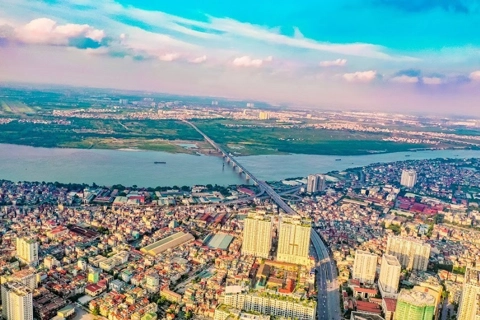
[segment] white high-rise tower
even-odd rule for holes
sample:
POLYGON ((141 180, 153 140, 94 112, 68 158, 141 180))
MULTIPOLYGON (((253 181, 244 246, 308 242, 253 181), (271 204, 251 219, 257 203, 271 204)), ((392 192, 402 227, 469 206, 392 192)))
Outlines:
POLYGON ((404 170, 406 169, 402 170, 401 179, 401 185, 411 188, 415 185, 417 177, 416 171, 412 169, 408 170, 404 170))
POLYGON ((418 270, 423 271, 427 270, 430 255, 431 247, 427 244, 422 241, 416 239, 406 238, 394 236, 390 236, 388 239, 386 253, 395 256, 398 260, 403 268, 409 270, 418 270))
POLYGON ((355 259, 353 269, 353 273, 352 278, 357 279, 361 282, 367 284, 373 284, 375 280, 376 271, 377 263, 377 255, 366 251, 357 250, 355 254, 355 259))
POLYGON ((264 214, 252 213, 244 221, 243 239, 242 248, 242 254, 247 255, 252 255, 265 258, 268 258, 270 255, 272 239, 272 217, 264 214))
POLYGON ((382 257, 381 263, 380 274, 378 283, 380 291, 383 297, 391 298, 396 296, 398 292, 401 270, 401 266, 398 260, 395 256, 384 254, 382 257))
POLYGON ((23 238, 21 237, 16 239, 16 254, 19 259, 25 263, 30 265, 34 265, 34 266, 38 264, 38 243, 34 239, 30 238, 23 238))
POLYGON ((299 216, 283 216, 281 219, 279 229, 279 237, 277 255, 277 260, 285 262, 304 265, 310 265, 309 249, 311 230, 311 220, 303 218, 299 216))
POLYGON ((464 279, 464 283, 462 293, 460 305, 459 309, 458 320, 475 320, 480 319, 480 269, 476 268, 467 268, 464 279))

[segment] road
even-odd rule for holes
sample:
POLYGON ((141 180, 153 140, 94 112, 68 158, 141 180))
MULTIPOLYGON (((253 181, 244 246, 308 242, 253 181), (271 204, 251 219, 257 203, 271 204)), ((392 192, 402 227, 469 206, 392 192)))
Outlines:
MULTIPOLYGON (((335 265, 331 258, 325 245, 316 231, 312 229, 311 237, 311 241, 315 251, 316 259, 317 281, 318 289, 317 320, 339 320, 341 313, 340 308, 339 287, 337 281, 337 274, 335 265)), ((229 161, 236 166, 248 177, 280 207, 286 214, 297 214, 281 197, 275 190, 264 181, 259 180, 253 175, 234 158, 205 134, 189 121, 182 120, 196 130, 209 143, 229 161)))
POLYGON ((312 229, 311 237, 311 241, 314 247, 316 256, 316 263, 318 292, 317 319, 322 320, 339 320, 341 313, 340 309, 339 288, 337 281, 337 274, 336 267, 329 255, 325 245, 316 231, 312 229))

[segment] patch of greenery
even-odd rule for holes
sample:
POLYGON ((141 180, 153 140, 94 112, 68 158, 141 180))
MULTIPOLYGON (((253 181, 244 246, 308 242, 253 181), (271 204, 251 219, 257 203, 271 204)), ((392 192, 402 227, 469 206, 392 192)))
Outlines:
POLYGON ((283 126, 276 124, 269 126, 242 121, 222 119, 223 120, 198 120, 194 121, 198 128, 215 141, 234 154, 244 155, 289 153, 304 154, 343 155, 358 155, 376 153, 406 151, 416 148, 422 148, 427 146, 393 142, 381 140, 388 134, 345 131, 338 131, 309 128, 283 126))
POLYGON ((190 140, 200 141, 204 140, 193 128, 181 122, 173 120, 146 120, 126 121, 95 119, 76 119, 70 119, 72 125, 44 124, 14 121, 0 126, 0 143, 7 143, 33 146, 38 147, 61 147, 84 148, 114 149, 125 148, 137 148, 147 150, 174 152, 192 152, 168 141, 170 140, 190 140))

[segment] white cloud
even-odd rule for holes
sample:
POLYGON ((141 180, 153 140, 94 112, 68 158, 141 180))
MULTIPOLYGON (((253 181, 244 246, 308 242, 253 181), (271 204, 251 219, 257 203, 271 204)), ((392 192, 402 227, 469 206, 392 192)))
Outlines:
POLYGON ((398 83, 418 83, 419 80, 418 77, 413 76, 401 75, 402 76, 397 76, 391 79, 390 81, 398 83))
POLYGON ((417 59, 411 57, 401 56, 393 56, 384 52, 385 48, 377 45, 362 43, 340 44, 321 42, 306 38, 296 38, 287 36, 263 27, 247 23, 243 23, 229 18, 218 18, 210 17, 210 23, 206 23, 206 27, 225 33, 221 37, 230 36, 236 38, 241 37, 268 43, 304 49, 308 49, 318 51, 330 52, 347 55, 372 58, 385 60, 416 61, 417 59))
POLYGON ((344 66, 347 64, 347 60, 345 59, 335 59, 337 60, 326 61, 322 61, 318 64, 322 67, 342 66, 344 66))
POLYGON ((349 43, 345 44, 316 41, 305 37, 298 28, 294 28, 294 36, 287 36, 280 33, 281 28, 268 28, 231 19, 207 16, 205 21, 188 19, 158 11, 149 11, 129 6, 124 6, 113 0, 103 1, 92 0, 63 0, 59 2, 49 3, 24 0, 2 0, 0 4, 0 10, 12 15, 37 16, 41 14, 62 19, 67 18, 74 13, 74 19, 100 27, 110 33, 122 32, 129 35, 128 39, 120 38, 120 44, 124 45, 133 52, 141 51, 146 52, 150 55, 161 46, 166 50, 184 53, 183 49, 190 54, 203 54, 208 47, 208 57, 219 55, 219 62, 228 55, 248 50, 253 46, 273 45, 280 50, 284 47, 341 54, 345 55, 387 60, 410 61, 419 60, 414 58, 388 53, 386 47, 365 43, 349 43), (125 17, 149 26, 152 32, 122 22, 117 17, 125 17), (81 11, 75 8, 79 1, 87 6, 88 10, 81 11), (15 10, 10 7, 21 8, 15 10), (96 19, 100 15, 103 19, 96 19), (199 49, 192 52, 192 48, 199 49))
POLYGON ((260 67, 263 65, 264 61, 265 60, 259 59, 254 59, 249 56, 241 56, 243 57, 238 57, 233 60, 233 65, 239 67, 260 67))
POLYGON ((170 62, 176 60, 180 57, 180 54, 176 53, 166 53, 168 54, 163 54, 158 57, 160 59, 158 60, 170 62))
POLYGON ((369 70, 369 71, 356 72, 352 73, 347 73, 343 74, 343 77, 346 81, 351 82, 370 82, 376 78, 377 76, 377 72, 373 70, 369 70))
POLYGON ((207 60, 207 56, 205 55, 201 56, 200 56, 190 60, 188 61, 192 63, 199 64, 205 62, 207 60))
POLYGON ((480 81, 480 70, 472 72, 471 71, 469 78, 472 80, 476 81, 480 81))
POLYGON ((61 45, 65 46, 69 45, 69 40, 77 38, 88 38, 99 43, 107 36, 103 30, 96 29, 87 24, 70 24, 60 25, 54 20, 46 18, 40 18, 31 21, 25 25, 17 28, 15 28, 14 36, 16 41, 28 44, 57 45, 61 45))
POLYGON ((442 79, 437 77, 423 77, 422 80, 424 84, 431 85, 438 85, 442 83, 442 79))

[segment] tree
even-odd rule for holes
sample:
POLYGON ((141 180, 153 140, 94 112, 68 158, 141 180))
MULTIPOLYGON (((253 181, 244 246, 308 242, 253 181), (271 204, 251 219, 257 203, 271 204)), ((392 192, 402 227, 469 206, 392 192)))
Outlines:
POLYGON ((100 314, 100 310, 98 305, 97 305, 92 312, 93 315, 98 316, 100 314))

